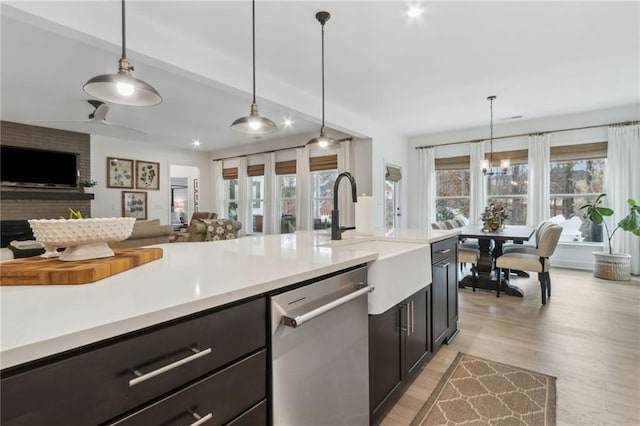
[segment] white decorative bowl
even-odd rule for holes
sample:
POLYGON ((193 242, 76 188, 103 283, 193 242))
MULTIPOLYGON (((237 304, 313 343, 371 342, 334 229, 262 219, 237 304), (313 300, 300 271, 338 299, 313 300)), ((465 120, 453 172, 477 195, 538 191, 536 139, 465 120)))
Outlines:
POLYGON ((115 255, 107 243, 121 241, 130 237, 136 218, 117 218, 62 219, 38 219, 28 220, 36 240, 44 244, 46 252, 41 256, 46 258, 57 257, 64 261, 72 261, 108 257, 115 255), (66 247, 65 251, 61 254, 55 250, 59 247, 66 247))

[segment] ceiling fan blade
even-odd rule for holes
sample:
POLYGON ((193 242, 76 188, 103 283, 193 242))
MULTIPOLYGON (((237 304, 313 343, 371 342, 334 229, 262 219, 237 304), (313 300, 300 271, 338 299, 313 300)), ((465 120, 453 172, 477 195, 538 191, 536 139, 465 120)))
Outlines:
POLYGON ((92 120, 97 121, 101 121, 106 119, 106 115, 109 110, 109 107, 105 104, 100 104, 96 109, 92 115, 93 115, 92 120))
POLYGON ((143 131, 134 128, 119 124, 107 121, 108 120, 101 120, 100 122, 105 125, 113 127, 116 127, 136 132, 140 134, 146 135, 147 133, 143 131))
POLYGON ((90 123, 94 120, 27 120, 24 122, 29 123, 39 123, 37 122, 44 123, 90 123))

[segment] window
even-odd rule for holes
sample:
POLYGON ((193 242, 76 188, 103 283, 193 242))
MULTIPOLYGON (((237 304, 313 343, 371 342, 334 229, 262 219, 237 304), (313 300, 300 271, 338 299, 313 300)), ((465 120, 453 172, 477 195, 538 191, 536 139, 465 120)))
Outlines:
POLYGON ((311 171, 312 192, 312 213, 314 229, 322 229, 331 227, 331 212, 333 208, 333 187, 338 174, 337 169, 332 170, 311 171))
POLYGON ((582 214, 579 210, 580 206, 593 201, 599 193, 603 192, 603 183, 606 159, 602 158, 593 159, 550 161, 550 217, 554 218, 561 214, 566 220, 576 217, 580 220, 581 224, 572 238, 573 242, 590 241, 602 241, 602 229, 596 225, 592 227, 589 223, 582 220, 582 214))
POLYGON ((232 179, 224 179, 224 194, 225 216, 230 219, 236 221, 238 220, 238 178, 232 179))
POLYGON ((400 186, 400 182, 402 178, 401 169, 395 166, 387 165, 385 167, 385 174, 384 197, 385 203, 384 207, 385 227, 385 232, 390 233, 398 226, 397 221, 400 209, 399 202, 400 186))
POLYGON ((459 215, 469 218, 470 204, 470 172, 467 164, 467 169, 441 170, 436 170, 436 221, 442 221, 452 219, 459 215))
POLYGON ((527 210, 528 164, 512 164, 505 174, 497 174, 487 177, 487 183, 488 203, 500 203, 504 205, 509 215, 507 221, 509 224, 522 225, 526 224, 527 210))
POLYGON ((331 212, 333 208, 333 187, 338 174, 337 167, 337 155, 325 155, 327 156, 312 157, 309 159, 310 167, 310 176, 312 188, 311 196, 313 225, 313 229, 322 229, 331 227, 331 212))
POLYGON ((280 233, 293 233, 296 229, 296 174, 289 174, 287 175, 278 175, 279 201, 280 233))
POLYGON ((250 197, 249 204, 252 215, 252 233, 263 233, 264 203, 264 175, 259 176, 252 176, 247 179, 250 197))

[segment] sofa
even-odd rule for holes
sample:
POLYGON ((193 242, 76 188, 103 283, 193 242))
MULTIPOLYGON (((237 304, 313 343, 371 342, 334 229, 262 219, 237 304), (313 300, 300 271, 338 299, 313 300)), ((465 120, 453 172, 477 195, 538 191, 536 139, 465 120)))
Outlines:
POLYGON ((125 240, 113 244, 113 248, 133 248, 156 244, 169 243, 169 242, 174 230, 172 225, 161 225, 159 218, 150 220, 136 220, 131 236, 125 240))

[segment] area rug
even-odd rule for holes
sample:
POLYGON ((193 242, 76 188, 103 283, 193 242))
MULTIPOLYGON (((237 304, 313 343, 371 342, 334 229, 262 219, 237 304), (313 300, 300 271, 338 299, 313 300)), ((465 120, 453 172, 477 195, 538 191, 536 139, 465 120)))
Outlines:
POLYGON ((551 426, 555 425, 556 403, 556 378, 540 373, 461 353, 458 354, 452 364, 445 373, 433 392, 412 422, 410 426, 461 425, 499 425, 503 426, 526 425, 540 425, 551 426))

